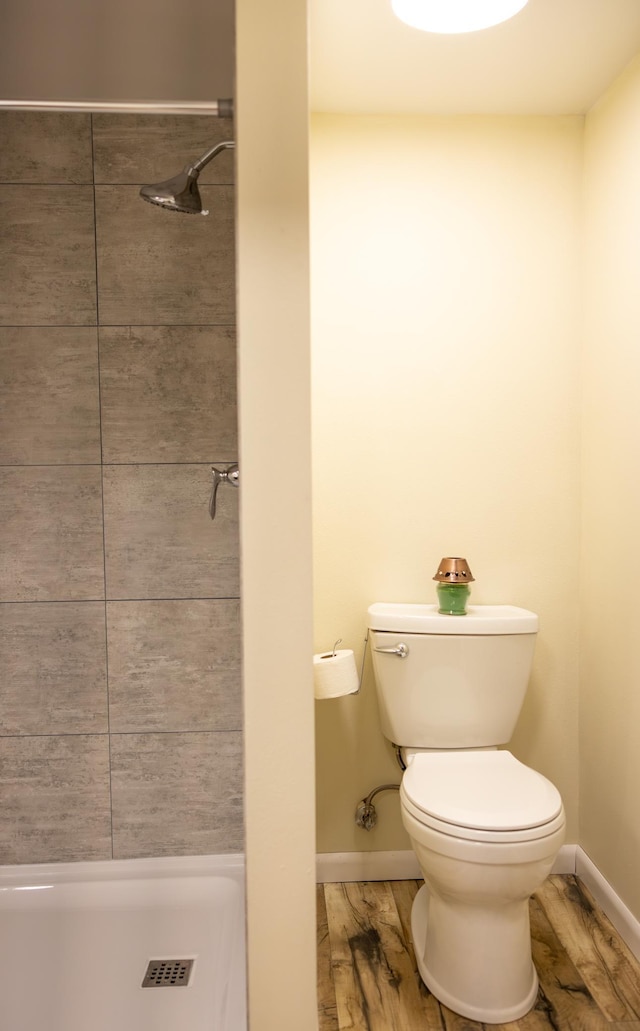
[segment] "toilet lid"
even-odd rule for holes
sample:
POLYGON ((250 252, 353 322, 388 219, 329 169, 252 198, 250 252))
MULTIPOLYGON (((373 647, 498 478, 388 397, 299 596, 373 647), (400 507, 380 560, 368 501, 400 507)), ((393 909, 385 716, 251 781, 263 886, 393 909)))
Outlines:
POLYGON ((562 812, 561 796, 553 784, 540 774, 521 763, 509 751, 442 752, 420 753, 414 756, 403 776, 402 784, 405 795, 413 807, 428 817, 460 827, 485 831, 504 832, 523 830, 547 824, 562 812))

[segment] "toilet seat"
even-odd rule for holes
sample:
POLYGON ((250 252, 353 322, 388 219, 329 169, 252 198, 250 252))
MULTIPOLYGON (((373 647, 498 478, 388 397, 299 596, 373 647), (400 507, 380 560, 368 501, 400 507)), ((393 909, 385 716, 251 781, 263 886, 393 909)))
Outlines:
POLYGON ((555 786, 540 774, 521 763, 509 751, 479 751, 423 752, 413 756, 402 779, 401 796, 403 807, 421 824, 448 836, 481 842, 521 842, 546 837, 564 826, 565 818, 560 795, 555 786))

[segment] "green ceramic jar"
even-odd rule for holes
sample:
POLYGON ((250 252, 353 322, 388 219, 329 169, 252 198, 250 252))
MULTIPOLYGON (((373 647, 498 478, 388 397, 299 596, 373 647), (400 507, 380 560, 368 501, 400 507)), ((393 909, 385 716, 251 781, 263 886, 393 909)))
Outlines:
POLYGON ((439 582, 437 585, 437 594, 439 605, 438 611, 442 614, 455 615, 465 615, 467 602, 470 593, 470 589, 468 585, 464 583, 443 583, 439 582))

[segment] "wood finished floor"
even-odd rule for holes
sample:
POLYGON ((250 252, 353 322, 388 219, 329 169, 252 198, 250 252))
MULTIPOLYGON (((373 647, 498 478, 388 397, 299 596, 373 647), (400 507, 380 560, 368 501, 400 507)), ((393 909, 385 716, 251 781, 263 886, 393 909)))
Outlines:
MULTIPOLYGON (((495 1027, 460 1017, 439 1003, 419 979, 410 934, 410 907, 421 882, 407 881, 331 883, 318 886, 318 965, 319 1031, 481 1031, 495 1027)), ((507 1031, 640 1031, 640 965, 594 901, 585 886, 573 876, 551 876, 530 901, 533 958, 539 974, 540 988, 534 1009, 518 1021, 497 1025, 507 1031)))

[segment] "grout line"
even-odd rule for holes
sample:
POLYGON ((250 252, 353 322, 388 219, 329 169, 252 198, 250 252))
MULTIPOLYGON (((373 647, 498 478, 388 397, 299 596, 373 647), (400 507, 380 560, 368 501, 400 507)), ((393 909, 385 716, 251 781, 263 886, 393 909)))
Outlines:
POLYGON ((119 604, 123 603, 193 601, 235 601, 240 600, 241 595, 225 595, 223 596, 168 596, 112 598, 83 598, 61 599, 34 599, 30 600, 18 599, 14 600, 8 599, 0 600, 0 605, 27 605, 32 604, 45 605, 58 604, 115 603, 119 604))
POLYGON ((46 739, 57 739, 69 737, 104 738, 110 738, 114 736, 140 736, 154 734, 168 735, 175 734, 203 735, 237 733, 241 733, 244 728, 240 725, 229 729, 193 730, 175 729, 167 730, 156 729, 148 730, 137 730, 92 732, 72 731, 49 733, 17 734, 0 734, 0 741, 7 740, 46 739))
MULTIPOLYGON (((147 184, 143 182, 132 182, 96 181, 95 185, 102 188, 119 187, 124 187, 139 188, 147 184)), ((199 185, 206 186, 209 188, 235 188, 235 181, 225 182, 208 182, 200 176, 198 180, 199 185)), ((29 184, 32 185, 59 185, 57 184, 29 184)))
POLYGON ((194 466, 196 467, 207 466, 212 462, 232 462, 237 461, 237 453, 230 457, 223 457, 211 458, 203 460, 169 461, 138 461, 116 462, 104 462, 102 466, 115 468, 124 467, 155 466, 194 466))
POLYGON ((107 591, 106 530, 104 494, 104 454, 102 408, 101 377, 100 332, 98 274, 98 248, 95 180, 95 157, 93 127, 93 114, 90 114, 91 157, 93 186, 94 227, 94 249, 96 296, 96 318, 97 322, 96 345, 98 392, 98 405, 100 449, 101 493, 103 563, 103 580, 105 597, 104 606, 104 643, 106 706, 109 771, 109 813, 111 856, 114 857, 112 762, 109 681, 109 651, 106 595, 107 591))
POLYGON ((89 187, 93 188, 94 184, 93 180, 88 182, 80 182, 76 181, 66 182, 52 182, 46 181, 28 182, 17 180, 19 181, 1 181, 0 186, 14 186, 22 188, 37 188, 41 187, 52 188, 66 188, 89 187))
POLYGON ((100 468, 102 464, 97 462, 89 463, 88 462, 82 463, 67 462, 63 463, 47 463, 39 462, 37 463, 12 463, 0 464, 0 469, 44 468, 56 468, 60 469, 71 468, 100 468))
MULTIPOLYGON (((120 329, 131 328, 163 329, 168 328, 176 328, 181 329, 198 328, 207 329, 216 328, 235 329, 236 325, 235 321, 229 322, 207 322, 187 323, 183 322, 175 323, 164 322, 160 323, 141 323, 137 324, 132 322, 116 323, 101 322, 99 327, 120 329)), ((89 330, 98 328, 98 321, 87 323, 52 323, 36 324, 32 323, 0 324, 0 329, 72 329, 89 330)))
MULTIPOLYGON (((130 322, 122 323, 109 323, 103 322, 99 324, 104 329, 236 329, 236 322, 212 323, 135 323, 130 322)), ((0 324, 0 329, 97 329, 98 323, 4 323, 0 324)))
POLYGON ((196 460, 180 460, 146 462, 142 461, 78 463, 69 462, 59 463, 20 463, 0 464, 0 469, 26 469, 49 468, 59 469, 74 468, 135 468, 140 466, 149 467, 156 466, 165 467, 172 466, 197 467, 208 466, 212 463, 219 462, 237 462, 237 453, 230 456, 221 456, 196 460))
POLYGON ((173 602, 178 601, 182 602, 195 601, 238 601, 242 597, 239 595, 209 596, 196 596, 186 597, 182 596, 170 597, 162 597, 118 598, 106 598, 107 604, 112 603, 120 604, 131 602, 139 603, 148 601, 161 603, 169 601, 173 602))
POLYGON ((90 114, 90 121, 91 156, 92 170, 93 209, 94 215, 94 249, 96 308, 96 324, 100 326, 99 303, 98 262, 97 214, 96 206, 95 161, 93 131, 93 114, 90 114))
MULTIPOLYGON (((0 187, 13 186, 21 188, 50 188, 57 189, 61 188, 96 187, 108 188, 115 187, 139 188, 146 184, 142 182, 110 182, 92 180, 88 182, 75 181, 71 182, 42 181, 32 182, 13 180, 0 182, 0 187)), ((235 188, 235 182, 208 182, 199 177, 199 184, 211 188, 235 188)), ((93 139, 92 141, 92 155, 93 153, 93 139)))

